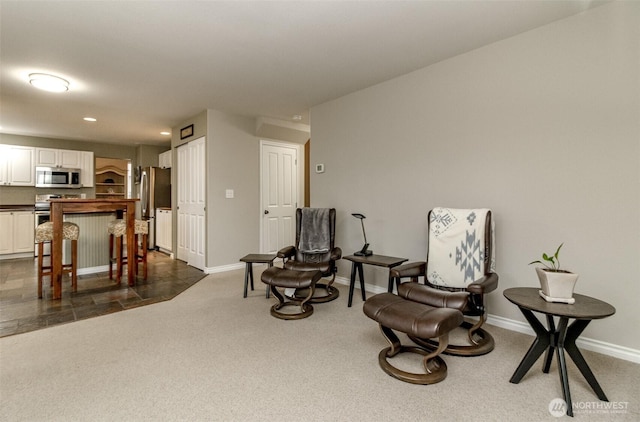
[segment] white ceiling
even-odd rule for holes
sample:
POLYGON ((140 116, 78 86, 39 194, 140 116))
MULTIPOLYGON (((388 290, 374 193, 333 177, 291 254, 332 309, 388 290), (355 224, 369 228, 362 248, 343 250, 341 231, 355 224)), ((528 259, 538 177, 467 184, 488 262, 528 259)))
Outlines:
POLYGON ((0 1, 0 131, 6 133, 113 143, 168 145, 170 139, 159 134, 208 108, 235 114, 289 121, 298 113, 308 125, 310 107, 480 47, 581 12, 603 2, 585 1, 386 1, 378 2, 290 1, 286 2, 208 1, 0 1), (49 72, 70 80, 70 91, 59 95, 37 90, 27 84, 28 73, 49 72), (95 124, 82 121, 85 115, 99 119, 95 124))

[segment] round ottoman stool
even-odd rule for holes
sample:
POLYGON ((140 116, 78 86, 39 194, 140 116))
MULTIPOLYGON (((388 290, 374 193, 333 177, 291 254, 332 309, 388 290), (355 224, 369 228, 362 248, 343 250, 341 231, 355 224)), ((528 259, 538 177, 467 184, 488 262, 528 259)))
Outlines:
POLYGON ((384 372, 400 380, 415 384, 432 384, 445 380, 447 373, 447 365, 439 355, 447 348, 449 332, 459 326, 463 320, 463 314, 457 309, 435 307, 405 299, 392 293, 382 293, 367 299, 362 309, 366 315, 379 323, 381 331, 391 345, 379 353, 379 363, 384 372), (393 357, 402 352, 416 353, 424 356, 423 360, 424 374, 411 373, 403 371, 393 366, 388 362, 387 357, 393 357), (397 336, 392 330, 396 330, 419 338, 439 338, 439 345, 437 350, 431 351, 415 346, 405 346, 401 344, 397 336))
POLYGON ((322 275, 321 271, 304 271, 288 270, 277 267, 270 267, 263 272, 261 276, 261 281, 270 286, 270 290, 279 302, 271 307, 271 315, 277 318, 286 320, 299 319, 309 317, 313 312, 313 306, 307 302, 314 296, 316 282, 321 279, 322 275), (286 301, 284 294, 277 290, 277 288, 288 289, 307 289, 308 295, 302 299, 294 298, 286 301), (300 306, 300 313, 290 313, 280 312, 280 309, 287 306, 300 306))

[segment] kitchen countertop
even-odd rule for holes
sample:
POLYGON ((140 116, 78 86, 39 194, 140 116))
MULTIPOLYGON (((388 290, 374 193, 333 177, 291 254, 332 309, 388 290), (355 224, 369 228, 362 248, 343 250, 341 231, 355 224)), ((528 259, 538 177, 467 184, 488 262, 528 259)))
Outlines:
POLYGON ((62 210, 63 214, 84 213, 109 212, 116 212, 123 211, 131 205, 135 206, 135 202, 140 200, 136 198, 125 199, 119 198, 105 198, 101 199, 91 198, 52 198, 47 201, 51 204, 51 209, 52 221, 54 212, 57 209, 62 210))
POLYGON ((0 212, 19 211, 34 211, 35 209, 35 205, 33 204, 24 204, 20 205, 0 205, 0 212))
POLYGON ((111 202, 133 202, 140 200, 137 198, 101 198, 103 199, 95 198, 52 198, 48 200, 51 203, 71 203, 69 204, 78 203, 88 203, 111 202))

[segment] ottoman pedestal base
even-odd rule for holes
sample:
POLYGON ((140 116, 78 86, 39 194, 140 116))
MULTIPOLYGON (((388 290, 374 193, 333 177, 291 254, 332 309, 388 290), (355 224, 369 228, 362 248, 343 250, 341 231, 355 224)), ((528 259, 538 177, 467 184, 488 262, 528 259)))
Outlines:
POLYGON ((417 384, 432 384, 437 383, 445 379, 447 374, 447 365, 439 355, 447 348, 449 332, 460 325, 464 318, 460 311, 448 308, 439 308, 405 299, 399 296, 389 293, 381 293, 370 298, 365 302, 363 310, 366 315, 379 323, 381 331, 391 346, 384 349, 379 353, 379 363, 384 372, 402 381, 417 384), (390 364, 388 359, 400 353, 416 353, 424 356, 422 365, 426 373, 410 373, 399 369, 390 364), (393 330, 405 333, 410 336, 422 338, 438 338, 438 348, 433 351, 416 346, 403 346, 393 330))
POLYGON ((270 267, 261 274, 261 281, 270 286, 270 289, 274 296, 278 299, 278 303, 271 307, 271 315, 277 318, 287 320, 300 319, 308 317, 313 313, 313 306, 307 302, 314 296, 316 282, 321 278, 321 271, 302 271, 288 270, 277 267, 270 267), (278 288, 287 289, 287 288, 300 289, 306 289, 308 293, 307 297, 287 300, 284 294, 279 291, 278 288), (279 311, 283 308, 290 306, 300 306, 300 313, 288 313, 279 311))

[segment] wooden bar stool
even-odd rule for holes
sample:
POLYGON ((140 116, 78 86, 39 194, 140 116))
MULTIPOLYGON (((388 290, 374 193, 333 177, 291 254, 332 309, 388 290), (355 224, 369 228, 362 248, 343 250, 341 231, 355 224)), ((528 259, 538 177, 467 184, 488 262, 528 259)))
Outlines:
MULTIPOLYGON (((109 278, 113 280, 113 264, 116 263, 116 280, 119 285, 123 272, 123 266, 128 264, 128 257, 123 257, 123 244, 126 233, 126 222, 120 218, 109 223, 108 227, 109 239, 109 278), (115 239, 115 258, 114 255, 114 237, 115 239)), ((136 255, 134 261, 133 270, 136 275, 138 274, 138 263, 143 263, 143 278, 147 280, 147 260, 148 238, 148 221, 135 219, 135 232, 136 255), (141 245, 138 245, 138 236, 141 236, 141 245)))
MULTIPOLYGON (((51 261, 48 266, 44 266, 44 243, 53 241, 53 222, 46 222, 36 226, 35 235, 35 242, 38 243, 38 299, 43 297, 42 291, 43 279, 44 276, 51 276, 52 272, 51 261)), ((63 222, 63 240, 70 240, 72 245, 71 264, 63 264, 63 271, 70 271, 72 284, 72 291, 77 293, 77 243, 79 236, 79 226, 73 223, 67 222, 63 222)), ((50 284, 54 283, 52 279, 50 284)))

